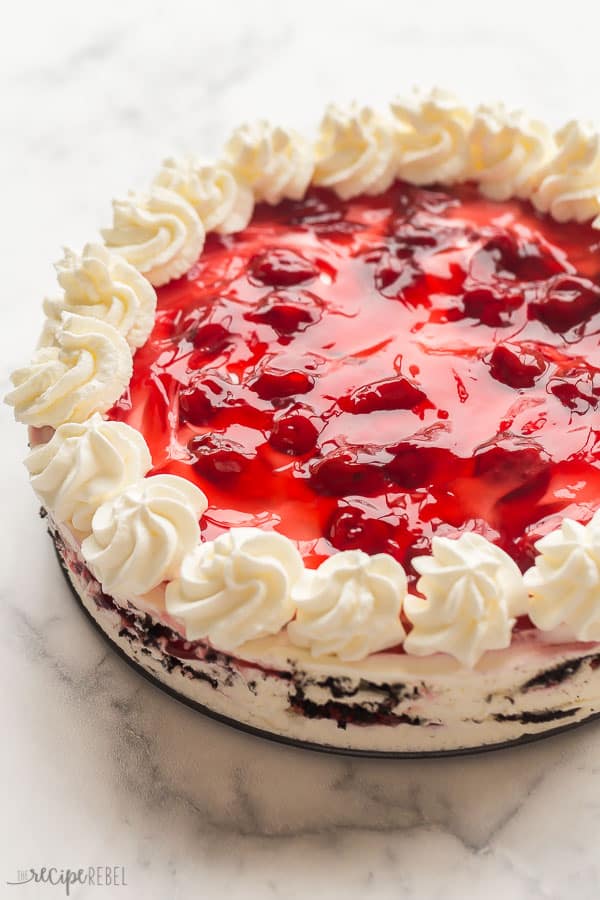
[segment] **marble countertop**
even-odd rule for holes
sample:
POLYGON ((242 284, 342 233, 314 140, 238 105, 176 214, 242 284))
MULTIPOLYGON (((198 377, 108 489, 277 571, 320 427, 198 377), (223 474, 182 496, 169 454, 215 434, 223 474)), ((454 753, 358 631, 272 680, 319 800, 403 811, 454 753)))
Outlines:
MULTIPOLYGON (((600 893, 600 724, 516 750, 447 761, 403 762, 354 760, 286 749, 230 730, 177 704, 134 674, 109 650, 75 607, 56 565, 22 466, 26 436, 0 408, 0 493, 3 511, 0 550, 2 709, 1 769, 3 778, 0 895, 16 899, 65 896, 63 887, 10 885, 21 868, 125 866, 127 887, 75 887, 71 897, 199 898, 337 897, 352 898, 566 898, 597 900, 600 893)), ((3 327, 0 333, 0 391, 8 389, 8 373, 27 356, 41 319, 41 298, 55 289, 51 264, 65 242, 78 248, 108 221, 111 195, 143 184, 166 153, 193 149, 211 154, 239 120, 263 114, 297 126, 312 126, 327 99, 380 101, 415 84, 444 84, 472 101, 500 98, 529 108, 557 123, 573 115, 595 114, 600 66, 596 40, 600 16, 589 2, 572 2, 558 16, 557 5, 506 1, 501 4, 353 2, 184 2, 169 4, 138 0, 89 6, 68 0, 25 2, 13 6, 0 34, 2 199, 3 327)))

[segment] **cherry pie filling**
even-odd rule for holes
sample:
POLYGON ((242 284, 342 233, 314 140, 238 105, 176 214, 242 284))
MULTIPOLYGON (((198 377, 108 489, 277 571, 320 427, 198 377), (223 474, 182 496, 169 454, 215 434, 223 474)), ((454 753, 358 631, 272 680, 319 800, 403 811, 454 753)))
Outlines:
POLYGON ((308 567, 314 567, 337 550, 358 549, 395 556, 415 583, 410 559, 429 552, 433 535, 456 537, 463 531, 477 531, 509 553, 523 571, 533 563, 533 543, 568 516, 586 523, 600 505, 600 233, 587 225, 560 224, 538 215, 527 202, 487 202, 470 185, 448 190, 420 189, 398 182, 383 195, 342 201, 326 190, 311 190, 303 201, 258 206, 249 228, 234 236, 209 235, 200 260, 186 276, 159 289, 156 322, 149 341, 135 355, 131 386, 108 415, 140 429, 149 444, 156 473, 176 473, 198 484, 210 505, 200 524, 208 541, 231 527, 252 526, 279 531, 296 541, 308 567))

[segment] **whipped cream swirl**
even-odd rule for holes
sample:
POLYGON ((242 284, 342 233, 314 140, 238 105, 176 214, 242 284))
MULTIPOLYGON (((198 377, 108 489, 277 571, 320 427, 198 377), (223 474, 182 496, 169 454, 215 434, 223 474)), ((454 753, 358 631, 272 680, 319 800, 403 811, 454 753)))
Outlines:
POLYGON ((400 614, 407 591, 406 577, 402 566, 387 554, 368 555, 361 551, 341 551, 324 561, 316 571, 307 570, 292 591, 292 596, 297 608, 296 619, 288 625, 288 634, 292 644, 309 649, 313 657, 331 654, 348 661, 364 659, 367 655, 401 643, 405 635, 400 619, 400 614))
POLYGON ((93 517, 91 534, 82 543, 82 552, 84 559, 107 593, 118 598, 128 598, 144 594, 166 580, 177 577, 182 558, 193 549, 200 537, 199 519, 207 507, 207 499, 199 489, 186 479, 173 475, 156 475, 139 480, 99 507, 93 517))
POLYGON ((532 196, 532 202, 540 211, 549 213, 555 219, 560 222, 572 220, 583 222, 592 219, 600 214, 600 135, 577 121, 569 121, 556 135, 557 153, 544 170, 540 185, 532 196))
POLYGON ((466 666, 474 667, 485 651, 509 647, 515 617, 526 610, 527 594, 520 571, 514 562, 506 553, 478 534, 468 532, 455 540, 434 537, 432 544, 432 555, 415 558, 412 563, 421 576, 416 586, 425 599, 410 595, 405 602, 404 609, 413 626, 404 643, 406 652, 420 656, 440 652, 450 654, 466 666))
POLYGON ((313 175, 314 164, 311 146, 306 139, 294 131, 272 126, 266 121, 262 120, 255 123, 243 125, 234 132, 224 147, 223 162, 241 183, 247 185, 253 192, 255 200, 275 204, 286 198, 297 200, 304 196, 313 175))
POLYGON ((232 650, 249 640, 277 633, 292 618, 294 611, 291 590, 303 571, 302 559, 294 544, 283 535, 254 528, 234 528, 212 541, 200 544, 183 560, 180 577, 168 585, 166 593, 167 612, 184 622, 187 639, 208 638, 213 645, 224 651, 232 650))
POLYGON ((560 527, 539 540, 535 546, 539 553, 534 566, 525 573, 524 580, 530 593, 529 616, 536 626, 542 630, 551 630, 565 623, 579 641, 600 641, 600 513, 597 512, 586 526, 568 518, 564 519, 560 527))
POLYGON ((154 181, 155 186, 168 189, 182 196, 195 210, 206 232, 215 231, 224 234, 239 232, 247 226, 252 216, 254 205, 254 197, 251 189, 237 180, 232 172, 223 165, 202 165, 194 160, 187 158, 178 159, 168 158, 164 162, 154 181))
POLYGON ((45 346, 54 342, 56 332, 60 325, 61 315, 65 311, 102 320, 113 326, 125 338, 132 349, 142 346, 146 341, 153 327, 156 307, 156 293, 147 279, 121 257, 99 244, 87 244, 80 257, 66 247, 63 259, 56 264, 59 283, 63 289, 63 296, 56 298, 47 298, 44 302, 44 308, 47 318, 40 345, 45 346))
POLYGON ((397 164, 395 137, 395 127, 390 117, 378 114, 369 107, 358 108, 355 104, 347 110, 330 104, 321 123, 319 136, 315 148, 316 167, 313 181, 318 186, 331 188, 343 199, 349 199, 363 193, 374 195, 385 191, 394 180, 397 164))
POLYGON ((100 414, 95 414, 84 423, 67 423, 59 426, 48 443, 35 447, 26 459, 25 464, 30 474, 32 486, 45 508, 51 512, 55 520, 83 533, 90 533, 93 516, 98 507, 144 476, 152 464, 149 450, 142 435, 125 423, 104 420, 100 414))
POLYGON ((420 185, 437 183, 450 184, 465 177, 468 157, 468 137, 473 115, 452 95, 436 88, 424 96, 417 95, 412 99, 394 101, 391 106, 397 127, 398 157, 397 176, 413 184, 420 185))
POLYGON ((544 167, 552 157, 556 149, 553 137, 549 129, 544 123, 531 119, 520 111, 508 112, 501 104, 495 107, 481 106, 476 113, 470 137, 469 177, 477 181, 483 194, 493 200, 503 201, 513 197, 528 198, 539 184, 544 167))
POLYGON ((195 210, 186 199, 175 192, 166 188, 154 187, 148 194, 130 194, 126 199, 113 201, 113 227, 102 230, 102 235, 107 246, 111 247, 139 271, 143 273, 153 285, 159 286, 186 273, 197 260, 204 244, 205 233, 204 228, 195 210))
POLYGON ((122 394, 132 376, 132 359, 130 349, 121 334, 107 322, 70 313, 63 313, 60 326, 55 335, 55 345, 39 349, 28 366, 15 371, 11 377, 15 389, 5 397, 7 403, 13 406, 16 419, 33 427, 51 426, 55 428, 68 421, 82 422, 94 413, 107 411, 122 394))

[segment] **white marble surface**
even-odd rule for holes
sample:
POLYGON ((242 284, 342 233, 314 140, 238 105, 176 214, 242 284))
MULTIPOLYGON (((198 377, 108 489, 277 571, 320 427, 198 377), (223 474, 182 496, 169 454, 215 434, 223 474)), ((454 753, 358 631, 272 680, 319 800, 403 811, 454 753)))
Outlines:
MULTIPOLYGON (((281 748, 228 730, 176 704, 133 674, 107 649, 74 606, 57 569, 22 468, 25 436, 0 409, 0 494, 3 510, 0 567, 2 693, 0 895, 17 898, 64 896, 60 888, 7 887, 20 867, 126 865, 128 888, 74 890, 72 897, 197 898, 339 897, 352 898, 576 898, 596 900, 600 894, 600 725, 528 747, 473 758, 423 762, 352 761, 281 748)), ((6 391, 8 372, 28 354, 39 321, 41 296, 54 288, 51 265, 64 241, 79 247, 108 217, 111 194, 143 183, 166 151, 195 148, 210 153, 242 117, 266 114, 297 125, 311 125, 328 98, 381 100, 416 83, 448 85, 471 100, 498 98, 523 104, 557 122, 569 116, 595 114, 600 63, 597 48, 599 16, 592 2, 417 3, 367 2, 178 2, 22 2, 5 11, 0 37, 3 327, 0 331, 0 390, 6 391)))

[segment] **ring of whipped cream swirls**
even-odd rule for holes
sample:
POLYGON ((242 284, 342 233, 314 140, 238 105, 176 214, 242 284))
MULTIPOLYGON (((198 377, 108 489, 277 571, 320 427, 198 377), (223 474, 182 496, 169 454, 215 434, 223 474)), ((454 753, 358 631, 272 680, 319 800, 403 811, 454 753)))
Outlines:
POLYGON ((39 346, 30 364, 12 374, 14 388, 6 397, 18 420, 37 430, 35 445, 26 461, 35 492, 58 524, 72 531, 92 572, 105 589, 124 601, 164 586, 167 610, 190 639, 203 638, 229 653, 248 639, 286 631, 289 641, 314 655, 356 660, 401 643, 408 654, 448 653, 465 666, 475 667, 485 652, 509 646, 516 616, 527 614, 539 630, 567 629, 573 640, 600 640, 600 511, 585 525, 567 520, 538 542, 536 564, 523 576, 504 552, 476 533, 434 540, 431 555, 415 558, 420 597, 408 593, 405 570, 390 555, 340 552, 313 571, 305 569, 294 542, 279 533, 235 528, 212 543, 201 542, 198 522, 208 503, 201 490, 179 476, 148 476, 152 458, 142 434, 125 424, 106 420, 103 416, 127 387, 132 371, 132 356, 151 333, 156 307, 155 288, 183 275, 198 260, 207 232, 230 234, 246 228, 256 203, 302 198, 311 184, 330 188, 343 199, 385 191, 396 177, 417 185, 474 181, 489 199, 523 198, 558 221, 589 221, 600 230, 600 136, 587 126, 572 120, 557 132, 522 113, 484 105, 472 112, 451 95, 436 89, 394 102, 384 112, 357 106, 328 106, 315 141, 263 121, 236 129, 214 165, 190 158, 165 160, 146 192, 113 201, 113 224, 101 232, 105 243, 88 243, 80 256, 68 249, 56 267, 62 294, 44 302, 46 318, 39 346))

